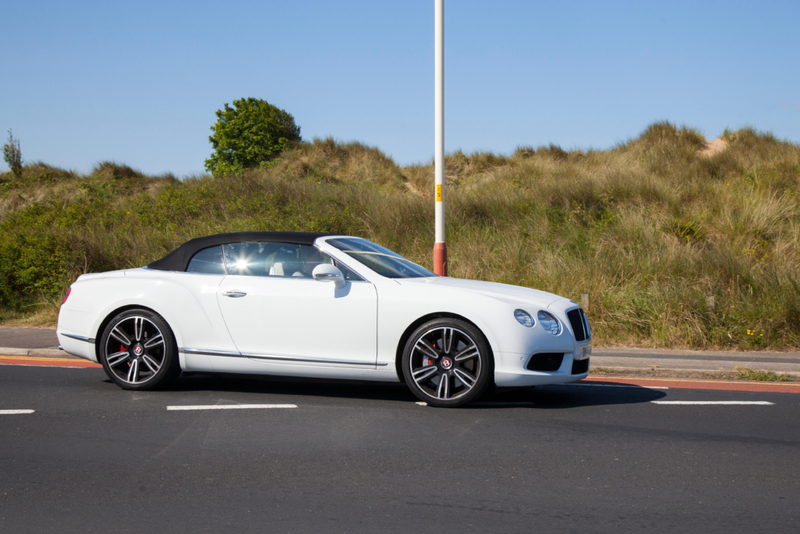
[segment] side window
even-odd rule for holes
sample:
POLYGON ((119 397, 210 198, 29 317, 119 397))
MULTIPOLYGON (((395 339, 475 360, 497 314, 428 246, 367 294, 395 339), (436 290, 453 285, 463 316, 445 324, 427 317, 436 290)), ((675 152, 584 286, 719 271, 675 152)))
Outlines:
POLYGON ((283 277, 301 276, 305 277, 302 270, 303 264, 303 257, 300 251, 302 245, 292 244, 280 244, 278 250, 271 256, 270 267, 268 271, 268 276, 283 277))
POLYGON ((274 256, 269 273, 270 276, 301 278, 312 278, 312 274, 315 267, 323 263, 332 264, 333 260, 313 246, 305 245, 281 245, 280 249, 274 256))
POLYGON ((205 274, 226 274, 225 267, 223 261, 223 249, 221 245, 204 249, 195 254, 190 261, 186 272, 205 274))
MULTIPOLYGON (((224 261, 229 275, 304 278, 312 278, 312 274, 315 267, 323 263, 334 264, 333 259, 313 246, 294 244, 254 242, 255 243, 235 243, 224 246, 224 261)), ((343 273, 346 280, 363 281, 360 277, 342 264, 335 264, 343 273)))
POLYGON ((344 276, 345 280, 352 281, 365 281, 360 276, 356 274, 344 265, 339 262, 334 263, 340 270, 344 276))
POLYGON ((273 260, 281 245, 269 243, 235 243, 224 246, 224 252, 225 262, 227 269, 229 275, 250 276, 268 276, 273 260))

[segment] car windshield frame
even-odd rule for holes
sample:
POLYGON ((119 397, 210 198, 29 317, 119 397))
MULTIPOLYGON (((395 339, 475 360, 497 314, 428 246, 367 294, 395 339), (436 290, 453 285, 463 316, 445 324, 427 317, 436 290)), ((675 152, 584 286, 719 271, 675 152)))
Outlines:
POLYGON ((329 244, 378 274, 384 277, 393 279, 437 277, 437 275, 397 253, 363 238, 353 237, 335 237, 326 239, 324 243, 329 244))

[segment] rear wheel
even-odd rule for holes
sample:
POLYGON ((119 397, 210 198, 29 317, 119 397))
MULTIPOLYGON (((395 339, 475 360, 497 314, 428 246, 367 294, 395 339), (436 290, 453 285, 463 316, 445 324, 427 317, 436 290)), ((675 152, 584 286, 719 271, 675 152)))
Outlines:
POLYGON ((482 395, 490 383, 493 372, 493 363, 487 343, 481 332, 471 324, 455 319, 435 319, 422 325, 411 335, 404 349, 402 364, 405 381, 416 396, 430 405, 444 407, 457 407, 468 403, 482 395))
POLYGON ((181 373, 176 342, 170 328, 162 317, 148 310, 142 309, 132 309, 119 314, 110 321, 104 330, 100 342, 100 361, 108 377, 123 389, 138 390, 154 389, 168 385, 181 373))

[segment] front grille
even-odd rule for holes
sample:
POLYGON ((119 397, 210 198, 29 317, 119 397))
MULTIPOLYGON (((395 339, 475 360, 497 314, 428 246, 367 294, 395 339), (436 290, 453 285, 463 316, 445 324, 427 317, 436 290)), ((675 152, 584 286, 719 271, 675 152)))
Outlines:
POLYGON ((587 372, 589 368, 589 358, 582 360, 577 360, 573 362, 571 374, 573 375, 582 374, 587 372))
POLYGON ((558 371, 562 365, 564 354, 562 353, 541 353, 537 354, 534 354, 529 361, 526 367, 528 370, 535 371, 542 371, 549 372, 558 371))
POLYGON ((576 308, 566 313, 574 332, 576 341, 580 342, 590 338, 590 333, 587 320, 585 314, 581 308, 576 308))

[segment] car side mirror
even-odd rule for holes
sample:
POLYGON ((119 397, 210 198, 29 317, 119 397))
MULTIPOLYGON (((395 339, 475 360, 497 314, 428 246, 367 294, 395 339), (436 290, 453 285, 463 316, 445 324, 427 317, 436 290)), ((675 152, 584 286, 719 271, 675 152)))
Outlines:
POLYGON ((331 264, 327 264, 323 263, 316 266, 312 272, 312 277, 318 281, 332 281, 338 289, 339 288, 344 287, 346 283, 343 273, 335 266, 331 264))

